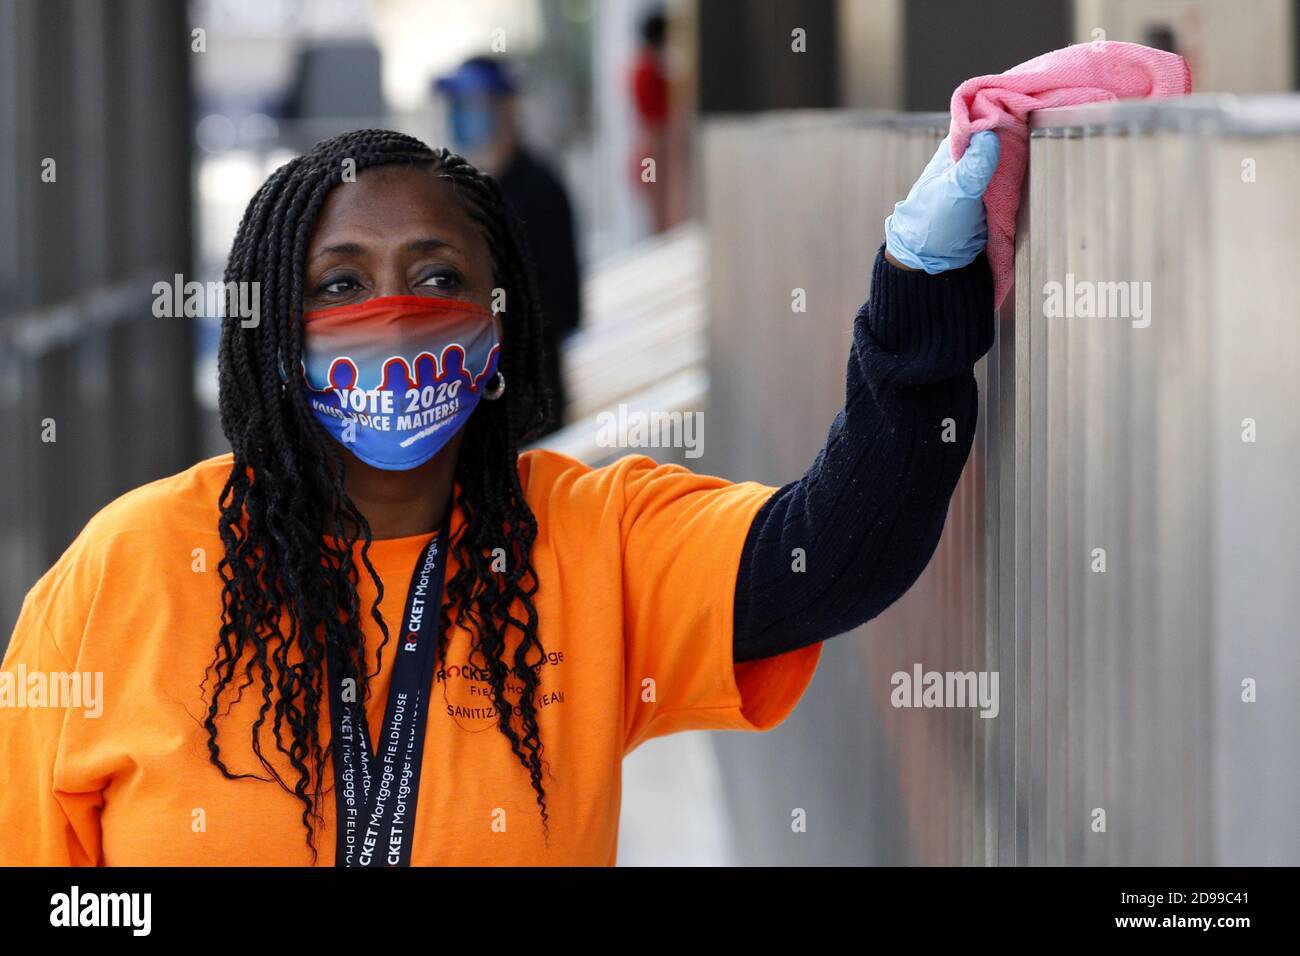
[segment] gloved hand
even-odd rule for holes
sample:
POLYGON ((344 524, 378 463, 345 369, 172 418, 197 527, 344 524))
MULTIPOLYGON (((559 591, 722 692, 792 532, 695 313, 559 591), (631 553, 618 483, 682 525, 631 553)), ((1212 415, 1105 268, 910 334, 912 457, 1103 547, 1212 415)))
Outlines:
POLYGON ((933 274, 969 265, 987 244, 987 221, 982 197, 996 169, 1000 153, 1000 143, 996 133, 986 130, 974 134, 966 151, 956 163, 952 160, 949 139, 945 138, 904 200, 896 204, 894 212, 885 221, 886 248, 889 254, 906 266, 933 274))

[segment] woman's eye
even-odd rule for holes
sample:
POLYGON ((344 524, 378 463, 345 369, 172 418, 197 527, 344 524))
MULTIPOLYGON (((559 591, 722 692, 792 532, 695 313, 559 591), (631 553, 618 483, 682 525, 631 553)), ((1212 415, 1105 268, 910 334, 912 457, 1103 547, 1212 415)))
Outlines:
POLYGON ((354 279, 348 276, 326 278, 316 289, 317 295, 337 295, 344 294, 358 287, 354 279))
POLYGON ((424 277, 417 285, 443 289, 459 288, 461 282, 459 274, 454 270, 439 270, 424 277))

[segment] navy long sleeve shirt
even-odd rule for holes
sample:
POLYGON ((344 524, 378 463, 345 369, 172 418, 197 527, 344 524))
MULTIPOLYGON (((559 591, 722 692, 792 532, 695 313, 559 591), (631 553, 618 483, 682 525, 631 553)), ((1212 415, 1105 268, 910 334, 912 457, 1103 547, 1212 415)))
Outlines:
POLYGON ((773 656, 843 633, 872 619, 900 597, 918 578, 936 549, 951 498, 972 444, 977 415, 977 389, 972 366, 992 346, 995 322, 991 271, 984 253, 967 267, 935 275, 898 269, 885 259, 883 244, 875 257, 870 298, 856 314, 844 406, 832 423, 825 443, 803 477, 778 489, 756 515, 742 552, 735 597, 734 658, 739 662, 773 656), (803 549, 803 570, 796 570, 795 549, 803 549))

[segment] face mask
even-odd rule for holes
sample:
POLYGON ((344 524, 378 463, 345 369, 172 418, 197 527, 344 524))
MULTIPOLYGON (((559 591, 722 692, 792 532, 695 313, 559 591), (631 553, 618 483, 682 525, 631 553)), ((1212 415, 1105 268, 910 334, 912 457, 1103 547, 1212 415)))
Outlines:
POLYGON ((390 296, 304 314, 303 386, 310 409, 331 435, 367 464, 386 470, 408 470, 429 461, 468 420, 497 367, 500 347, 491 312, 470 302, 417 296, 390 296))
POLYGON ((450 113, 451 132, 454 144, 459 150, 475 150, 486 146, 496 133, 497 120, 495 112, 489 106, 459 102, 452 105, 450 113))

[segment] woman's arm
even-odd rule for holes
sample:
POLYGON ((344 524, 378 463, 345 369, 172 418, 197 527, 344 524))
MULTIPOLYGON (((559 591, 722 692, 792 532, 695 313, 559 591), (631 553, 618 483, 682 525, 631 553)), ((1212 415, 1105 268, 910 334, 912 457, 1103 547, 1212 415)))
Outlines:
POLYGON ((986 233, 982 196, 999 158, 995 134, 977 134, 966 154, 954 164, 946 138, 906 198, 885 223, 886 242, 876 255, 869 300, 856 315, 844 407, 833 422, 826 443, 802 478, 779 489, 761 508, 749 530, 740 563, 735 596, 733 654, 735 661, 749 661, 781 654, 845 632, 876 616, 903 594, 920 575, 937 546, 952 495, 973 441, 978 398, 972 366, 992 345, 994 333, 993 280, 983 249, 986 233))
POLYGON ((991 346, 994 332, 991 273, 984 255, 963 268, 936 275, 902 270, 886 262, 883 247, 875 261, 871 298, 856 315, 844 407, 832 423, 825 445, 803 477, 779 489, 762 507, 750 528, 741 559, 735 599, 734 659, 740 662, 772 656, 842 633, 873 618, 903 594, 922 572, 937 545, 952 494, 972 444, 978 400, 972 366, 991 346), (803 570, 796 570, 796 548, 804 552, 803 570))
POLYGON ((42 696, 37 704, 27 699, 28 683, 80 678, 78 668, 61 653, 44 621, 47 611, 39 586, 25 599, 0 671, 12 694, 23 696, 21 707, 12 699, 0 708, 0 761, 4 782, 0 789, 0 866, 92 866, 99 863, 101 796, 98 792, 64 792, 60 787, 60 757, 66 757, 64 733, 70 722, 87 720, 64 706, 54 706, 42 696))

